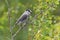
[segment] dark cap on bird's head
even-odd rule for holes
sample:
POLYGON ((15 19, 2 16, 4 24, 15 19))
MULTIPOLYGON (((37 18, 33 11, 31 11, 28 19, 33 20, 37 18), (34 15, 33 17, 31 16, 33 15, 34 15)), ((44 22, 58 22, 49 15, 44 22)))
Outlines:
POLYGON ((29 9, 25 10, 31 13, 32 11, 29 9))

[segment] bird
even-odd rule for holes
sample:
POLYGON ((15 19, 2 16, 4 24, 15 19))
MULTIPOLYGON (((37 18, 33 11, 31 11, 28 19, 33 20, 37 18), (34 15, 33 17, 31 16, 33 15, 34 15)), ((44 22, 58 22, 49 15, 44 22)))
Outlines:
POLYGON ((30 9, 26 9, 22 15, 18 18, 15 24, 18 25, 21 23, 23 23, 29 16, 32 12, 30 9))

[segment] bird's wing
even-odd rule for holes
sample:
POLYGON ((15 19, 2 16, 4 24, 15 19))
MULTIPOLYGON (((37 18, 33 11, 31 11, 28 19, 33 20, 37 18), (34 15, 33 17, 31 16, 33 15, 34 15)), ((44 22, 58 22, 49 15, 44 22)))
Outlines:
POLYGON ((27 19, 27 15, 22 15, 24 16, 20 16, 22 17, 18 19, 16 23, 17 24, 20 22, 22 22, 27 19))
POLYGON ((23 15, 20 19, 19 21, 21 21, 21 22, 25 20, 26 18, 27 20, 27 15, 23 15))

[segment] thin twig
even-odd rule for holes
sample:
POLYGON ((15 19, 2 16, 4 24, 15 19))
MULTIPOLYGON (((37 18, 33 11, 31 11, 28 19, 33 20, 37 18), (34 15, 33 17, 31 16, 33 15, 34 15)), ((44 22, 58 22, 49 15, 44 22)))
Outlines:
POLYGON ((12 36, 14 37, 18 34, 20 30, 24 28, 26 24, 21 27, 19 27, 19 28, 15 34, 12 36))
POLYGON ((8 8, 10 7, 9 2, 9 0, 5 0, 6 4, 8 8))
POLYGON ((11 15, 10 16, 11 11, 10 5, 9 1, 10 2, 9 0, 5 0, 6 4, 8 8, 8 19, 9 23, 8 21, 9 25, 11 34, 11 40, 15 40, 12 38, 12 30, 11 27, 12 29, 11 25, 11 21, 10 23, 11 19, 11 16, 10 18, 11 15))

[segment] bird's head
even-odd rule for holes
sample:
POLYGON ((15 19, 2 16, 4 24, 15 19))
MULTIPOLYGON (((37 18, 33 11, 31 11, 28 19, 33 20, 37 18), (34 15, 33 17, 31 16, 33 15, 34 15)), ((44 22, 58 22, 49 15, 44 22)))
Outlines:
POLYGON ((31 13, 33 12, 29 9, 25 10, 31 13))

